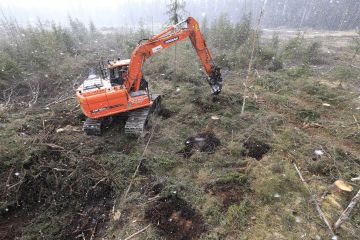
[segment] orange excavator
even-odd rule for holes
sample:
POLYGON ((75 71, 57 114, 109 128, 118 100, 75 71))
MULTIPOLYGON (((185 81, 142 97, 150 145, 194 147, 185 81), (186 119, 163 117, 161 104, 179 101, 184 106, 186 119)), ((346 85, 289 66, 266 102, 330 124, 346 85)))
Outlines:
POLYGON ((216 95, 220 93, 222 88, 223 82, 220 71, 220 68, 215 65, 204 38, 199 28, 198 22, 193 17, 189 17, 185 20, 175 25, 170 26, 159 34, 153 36, 149 39, 141 40, 138 45, 132 53, 131 59, 108 61, 107 68, 102 63, 101 72, 101 78, 91 74, 79 87, 76 92, 77 99, 84 114, 88 117, 83 126, 83 130, 89 135, 101 135, 104 127, 108 125, 114 115, 121 114, 127 116, 125 127, 125 133, 134 134, 138 135, 142 134, 147 123, 150 113, 159 111, 160 105, 160 96, 155 94, 150 94, 147 81, 143 78, 142 69, 143 63, 155 53, 189 38, 199 57, 208 76, 207 80, 211 88, 212 93, 216 95))

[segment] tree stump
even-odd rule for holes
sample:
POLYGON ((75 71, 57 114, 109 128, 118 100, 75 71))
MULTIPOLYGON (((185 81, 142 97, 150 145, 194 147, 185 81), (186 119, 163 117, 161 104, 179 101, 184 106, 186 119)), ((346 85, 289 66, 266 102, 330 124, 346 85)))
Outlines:
MULTIPOLYGON (((333 184, 329 186, 327 190, 323 195, 322 207, 325 214, 331 223, 334 223, 338 219, 341 214, 346 208, 353 195, 352 190, 353 192, 353 187, 348 183, 342 180, 336 180, 333 184)), ((346 226, 346 224, 344 224, 344 228, 350 227, 351 226, 346 226)))

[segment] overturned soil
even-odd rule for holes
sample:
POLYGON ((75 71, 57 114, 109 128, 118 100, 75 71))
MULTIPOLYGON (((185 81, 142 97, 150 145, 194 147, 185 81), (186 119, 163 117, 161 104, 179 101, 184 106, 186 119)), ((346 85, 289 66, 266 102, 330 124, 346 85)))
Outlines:
POLYGON ((243 156, 251 157, 256 159, 257 160, 261 160, 266 153, 271 149, 271 146, 258 140, 253 138, 249 138, 243 145, 243 146, 245 149, 243 153, 243 156))
POLYGON ((164 119, 167 119, 171 117, 171 116, 175 113, 170 110, 166 108, 161 108, 158 114, 160 116, 164 119))
POLYGON ((182 153, 185 158, 191 157, 194 152, 194 151, 198 151, 205 152, 210 154, 214 153, 216 149, 220 144, 220 140, 216 137, 214 133, 210 132, 203 132, 191 137, 187 138, 185 142, 185 148, 179 152, 182 153))
POLYGON ((101 235, 101 231, 103 231, 109 219, 109 213, 111 209, 113 202, 113 191, 110 185, 104 183, 100 183, 94 188, 89 189, 89 192, 87 192, 86 197, 78 213, 78 216, 73 218, 70 225, 67 229, 64 234, 65 239, 71 239, 76 238, 80 236, 86 239, 91 239, 96 236, 101 235))
POLYGON ((28 224, 29 224, 32 219, 33 218, 35 213, 35 208, 33 212, 22 211, 14 208, 14 206, 6 206, 0 214, 0 240, 10 240, 15 239, 20 236, 21 236, 21 229, 28 224))
POLYGON ((155 182, 145 183, 145 184, 142 188, 142 193, 143 193, 149 197, 154 197, 159 194, 161 193, 165 186, 165 183, 161 181, 153 181, 155 182))
POLYGON ((145 211, 145 219, 149 220, 159 231, 160 233, 168 239, 175 240, 189 240, 198 239, 205 230, 204 222, 202 217, 198 211, 191 207, 191 205, 184 200, 176 196, 162 198, 148 206, 145 211))
MULTIPOLYGON (((74 207, 78 210, 68 218, 64 219, 69 224, 65 227, 61 227, 57 233, 50 234, 52 239, 75 239, 80 237, 85 239, 89 239, 95 237, 102 232, 109 218, 108 217, 113 201, 113 191, 109 184, 103 183, 99 183, 95 188, 91 188, 85 193, 81 203, 77 206, 71 206, 72 204, 76 204, 71 197, 63 196, 61 197, 68 198, 69 205, 60 202, 60 199, 52 199, 53 202, 48 204, 36 204, 23 198, 19 205, 12 207, 8 207, 9 213, 0 215, 0 239, 8 240, 21 238, 23 235, 23 228, 28 228, 27 226, 33 222, 35 218, 47 211, 49 213, 46 221, 52 222, 51 215, 51 211, 56 217, 56 212, 65 212, 74 207)), ((28 186, 28 192, 26 196, 34 195, 32 196, 37 197, 39 196, 34 194, 38 190, 36 186, 32 187, 28 186)), ((25 231, 29 234, 38 234, 29 229, 25 231)), ((51 198, 49 195, 47 198, 51 198)))
POLYGON ((148 163, 146 159, 142 159, 139 166, 139 175, 142 175, 142 180, 140 183, 140 189, 142 194, 144 194, 149 197, 154 197, 159 194, 161 193, 165 186, 165 181, 158 177, 156 175, 153 171, 148 165, 148 163))
POLYGON ((7 189, 7 195, 1 197, 6 201, 14 204, 7 206, 3 212, 0 208, 0 239, 17 239, 23 236, 38 236, 38 230, 28 226, 39 224, 45 222, 50 223, 62 220, 60 225, 54 225, 50 228, 44 228, 42 233, 44 239, 75 239, 79 237, 89 239, 98 236, 104 228, 108 220, 108 215, 113 203, 113 188, 110 180, 97 177, 92 168, 95 164, 89 160, 81 160, 73 161, 58 151, 53 151, 49 148, 44 148, 34 149, 26 164, 24 163, 23 167, 26 171, 18 171, 17 176, 11 173, 6 175, 15 177, 8 178, 11 184, 18 182, 17 188, 7 189), (20 183, 18 178, 21 178, 20 183), (16 231, 12 230, 14 227, 16 231))
POLYGON ((246 194, 246 190, 247 190, 244 186, 240 185, 237 183, 233 183, 215 182, 217 183, 207 185, 204 190, 211 195, 214 196, 221 201, 224 207, 226 208, 233 204, 241 202, 244 198, 246 194))

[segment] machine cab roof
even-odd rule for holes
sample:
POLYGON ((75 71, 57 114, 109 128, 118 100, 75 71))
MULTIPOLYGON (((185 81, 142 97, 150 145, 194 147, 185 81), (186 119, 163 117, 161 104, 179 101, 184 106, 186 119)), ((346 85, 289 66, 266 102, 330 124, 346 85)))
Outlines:
POLYGON ((130 64, 130 59, 125 59, 125 60, 109 61, 109 65, 107 66, 111 69, 112 68, 118 67, 127 66, 130 64))

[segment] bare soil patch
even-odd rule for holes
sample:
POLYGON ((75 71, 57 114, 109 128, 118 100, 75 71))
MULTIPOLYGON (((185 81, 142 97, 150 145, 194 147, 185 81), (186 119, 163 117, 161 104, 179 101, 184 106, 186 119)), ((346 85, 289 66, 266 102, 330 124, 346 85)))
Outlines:
POLYGON ((166 108, 161 108, 158 114, 160 116, 164 119, 167 119, 171 117, 174 113, 174 112, 166 108))
POLYGON ((211 195, 215 196, 217 198, 222 202, 224 207, 226 208, 233 204, 241 202, 244 198, 246 194, 246 190, 247 190, 245 187, 234 182, 216 182, 216 183, 209 185, 205 186, 205 191, 211 195))
POLYGON ((51 216, 59 217, 60 213, 65 215, 62 219, 63 223, 60 227, 56 226, 43 232, 44 238, 59 239, 75 239, 79 237, 88 239, 96 237, 104 228, 108 220, 108 215, 113 203, 113 189, 111 180, 97 176, 95 172, 92 168, 95 164, 91 159, 84 160, 78 159, 74 161, 58 151, 54 151, 49 148, 46 147, 38 149, 34 149, 29 158, 22 166, 26 170, 16 172, 20 176, 11 178, 10 184, 19 183, 13 188, 9 189, 8 194, 2 198, 10 203, 15 203, 1 210, 0 219, 1 226, 8 226, 8 230, 0 229, 0 239, 16 239, 26 234, 37 235, 37 231, 26 226, 30 223, 36 225, 35 223, 53 221, 51 216), (10 230, 15 227, 16 232, 10 230))
POLYGON ((220 140, 216 137, 214 133, 210 132, 203 132, 205 133, 200 133, 194 136, 192 136, 186 139, 185 144, 185 148, 180 151, 179 153, 184 154, 182 155, 186 158, 190 158, 195 151, 205 152, 210 154, 214 153, 216 149, 220 144, 220 140))
POLYGON ((145 219, 149 220, 159 231, 160 233, 168 239, 177 240, 189 240, 198 239, 205 230, 204 222, 202 217, 198 211, 192 207, 189 203, 182 199, 176 196, 171 196, 162 198, 148 206, 145 211, 145 219))
POLYGON ((257 160, 261 160, 266 153, 271 149, 271 146, 258 140, 253 138, 249 138, 243 145, 245 149, 245 150, 243 153, 244 156, 246 156, 254 158, 257 160))

